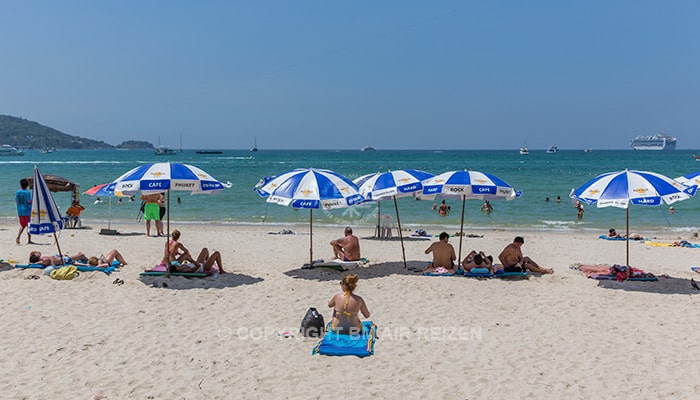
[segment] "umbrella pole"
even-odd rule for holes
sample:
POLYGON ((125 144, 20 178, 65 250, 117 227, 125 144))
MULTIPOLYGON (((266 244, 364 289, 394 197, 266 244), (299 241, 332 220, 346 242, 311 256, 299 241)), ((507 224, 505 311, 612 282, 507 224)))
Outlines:
POLYGON ((403 259, 404 268, 407 268, 406 258, 405 251, 402 234, 402 230, 399 216, 399 212, 396 197, 394 194, 393 198, 395 206, 397 220, 399 231, 399 235, 401 244, 403 259))
POLYGON ((627 278, 629 278, 631 274, 630 274, 629 251, 629 204, 626 210, 626 233, 627 231, 626 240, 626 270, 627 278))
POLYGON ((170 191, 168 188, 167 193, 166 213, 167 219, 167 233, 165 239, 166 239, 165 244, 166 244, 165 251, 168 256, 166 264, 166 277, 170 278, 170 265, 169 248, 170 226, 170 191))
POLYGON ((375 236, 376 238, 380 238, 381 236, 381 224, 380 220, 381 218, 381 214, 380 207, 381 201, 377 201, 378 209, 377 208, 378 212, 376 230, 375 236))
POLYGON ((466 197, 464 194, 463 196, 462 210, 461 217, 461 222, 459 235, 460 235, 458 258, 458 265, 461 265, 461 252, 462 248, 463 232, 464 217, 465 209, 466 197))
POLYGON ((53 233, 54 237, 57 247, 59 255, 59 256, 61 259, 61 265, 64 266, 65 266, 63 259, 63 254, 61 251, 59 242, 55 230, 53 233))
POLYGON ((313 234, 312 213, 313 209, 311 207, 310 210, 310 236, 309 234, 310 240, 310 246, 309 250, 310 254, 310 258, 309 267, 313 266, 313 249, 312 240, 313 234))
POLYGON ((111 200, 112 196, 110 196, 108 200, 109 201, 108 206, 108 230, 111 230, 111 200))

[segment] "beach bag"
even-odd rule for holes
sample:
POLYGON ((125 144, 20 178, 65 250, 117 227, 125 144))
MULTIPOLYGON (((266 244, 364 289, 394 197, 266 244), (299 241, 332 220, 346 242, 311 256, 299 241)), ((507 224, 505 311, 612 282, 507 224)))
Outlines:
POLYGON ((77 271, 77 267, 73 265, 67 266, 55 269, 51 272, 51 278, 58 280, 72 280, 76 275, 77 271))
POLYGON ((318 312, 316 308, 312 307, 307 310, 307 311, 301 322, 300 332, 306 337, 322 337, 325 330, 324 317, 318 312))

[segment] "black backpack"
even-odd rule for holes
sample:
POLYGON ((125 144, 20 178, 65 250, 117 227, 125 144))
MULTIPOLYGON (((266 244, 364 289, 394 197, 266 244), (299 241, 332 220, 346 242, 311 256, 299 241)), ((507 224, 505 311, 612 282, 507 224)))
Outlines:
POLYGON ((310 307, 306 313, 301 323, 300 332, 306 337, 321 337, 325 331, 325 327, 324 320, 323 316, 318 312, 316 308, 310 307))

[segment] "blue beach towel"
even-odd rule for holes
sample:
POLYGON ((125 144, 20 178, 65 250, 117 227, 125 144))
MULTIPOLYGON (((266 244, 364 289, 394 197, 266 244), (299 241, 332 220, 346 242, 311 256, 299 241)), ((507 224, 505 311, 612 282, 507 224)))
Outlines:
POLYGON ((362 321, 363 333, 355 335, 338 334, 331 330, 331 323, 327 324, 325 336, 313 347, 312 354, 320 354, 334 356, 355 355, 353 356, 364 357, 374 354, 374 344, 377 339, 377 326, 371 321, 362 321))
POLYGON ((110 266, 102 268, 98 267, 90 266, 76 266, 78 271, 84 272, 95 271, 99 271, 103 272, 108 275, 109 275, 118 268, 121 264, 118 260, 113 260, 110 266))
POLYGON ((623 237, 608 237, 608 236, 604 234, 599 236, 600 239, 615 241, 619 241, 621 240, 623 241, 627 239, 623 237))
POLYGON ((497 270, 494 276, 498 278, 504 278, 509 279, 507 278, 513 279, 528 278, 529 276, 528 272, 505 272, 505 271, 501 269, 502 270, 497 270))
POLYGON ((42 264, 15 264, 14 267, 17 268, 26 269, 31 268, 42 269, 46 268, 46 266, 42 264))

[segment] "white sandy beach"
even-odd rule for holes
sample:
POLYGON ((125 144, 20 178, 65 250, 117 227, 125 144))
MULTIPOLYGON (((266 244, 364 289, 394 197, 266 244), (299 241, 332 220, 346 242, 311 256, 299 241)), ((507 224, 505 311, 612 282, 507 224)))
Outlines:
MULTIPOLYGON (((119 249, 130 264, 109 276, 101 272, 83 273, 73 281, 56 281, 36 270, 3 269, 0 273, 2 316, 0 394, 6 399, 270 399, 359 398, 534 399, 687 399, 700 397, 700 349, 697 310, 700 292, 692 288, 689 279, 700 276, 689 269, 700 264, 700 249, 654 247, 638 242, 630 243, 630 264, 662 277, 656 282, 595 281, 570 268, 571 264, 624 264, 625 243, 600 240, 593 235, 482 230, 483 238, 464 238, 463 256, 472 248, 495 255, 518 234, 525 237, 524 253, 556 273, 523 281, 479 280, 460 277, 425 277, 402 267, 400 242, 361 239, 362 255, 370 260, 369 266, 350 269, 361 277, 356 293, 364 297, 380 332, 373 356, 365 358, 310 355, 316 339, 299 337, 299 324, 309 306, 318 308, 329 321, 328 299, 339 290, 338 281, 344 273, 328 269, 299 269, 309 258, 309 234, 271 235, 290 226, 172 225, 183 232, 181 241, 194 252, 204 246, 222 251, 227 274, 202 279, 139 277, 139 273, 159 262, 165 239, 145 237, 143 225, 111 225, 123 234, 116 236, 99 235, 100 224, 90 223, 94 229, 64 230, 59 238, 63 253, 105 254, 111 247, 119 249), (286 330, 296 334, 292 339, 278 335, 286 330), (111 283, 118 277, 126 282, 120 286, 111 283), (39 280, 24 279, 31 274, 41 275, 39 280)), ((57 251, 50 236, 33 237, 40 245, 14 245, 17 223, 0 224, 0 258, 26 264, 31 249, 54 255, 57 251)), ((329 241, 342 235, 342 228, 314 228, 314 258, 330 258, 329 241)), ((404 243, 410 268, 425 266, 428 241, 411 240, 404 243)), ((361 238, 372 236, 372 229, 354 229, 361 238)), ((657 241, 691 239, 667 234, 657 241)), ((297 233, 308 232, 308 225, 291 227, 297 233)), ((449 240, 457 248, 458 237, 449 240)))

